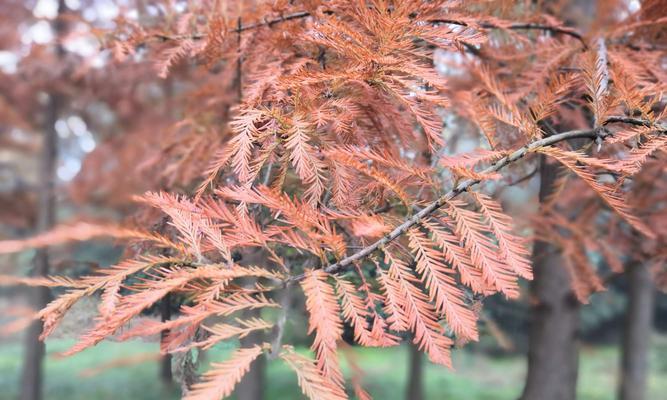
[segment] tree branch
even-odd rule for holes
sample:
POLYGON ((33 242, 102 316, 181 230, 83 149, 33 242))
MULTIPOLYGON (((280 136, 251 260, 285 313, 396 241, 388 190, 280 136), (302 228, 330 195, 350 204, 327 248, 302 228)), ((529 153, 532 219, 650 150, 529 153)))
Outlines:
MULTIPOLYGON (((490 23, 483 23, 478 26, 487 29, 535 30, 548 31, 557 34, 561 34, 573 37, 579 41, 586 47, 586 44, 581 34, 575 30, 571 28, 532 23, 517 24, 513 24, 507 27, 503 27, 490 23)), ((229 30, 230 33, 238 33, 266 26, 270 27, 276 24, 292 20, 301 19, 313 15, 306 11, 301 11, 271 19, 265 19, 260 22, 251 23, 246 25, 239 25, 237 28, 229 30)), ((177 36, 158 34, 152 36, 163 41, 178 40, 200 40, 205 38, 207 34, 201 33, 196 33, 188 35, 177 35, 177 36)), ((462 26, 468 26, 467 23, 455 20, 441 19, 432 19, 427 22, 438 24, 447 23, 462 26)), ((327 15, 333 15, 332 11, 326 10, 322 12, 327 15)), ((473 47, 474 51, 478 49, 473 47)))
MULTIPOLYGON (((547 31, 555 34, 559 34, 566 35, 572 37, 576 39, 582 44, 586 47, 586 44, 581 34, 575 30, 570 28, 553 26, 549 25, 541 24, 533 24, 529 23, 527 24, 512 24, 508 29, 517 30, 538 30, 547 31)), ((489 23, 487 27, 492 27, 489 23)))
MULTIPOLYGON (((385 246, 402 235, 408 230, 446 204, 447 202, 482 181, 478 179, 467 179, 412 216, 385 236, 355 253, 343 259, 324 268, 325 272, 333 274, 344 270, 351 265, 385 246)), ((597 128, 586 130, 576 130, 555 134, 532 142, 497 161, 489 167, 482 171, 479 175, 484 175, 496 172, 524 157, 529 153, 541 147, 551 146, 557 143, 571 139, 584 138, 595 140, 603 140, 611 135, 605 128, 597 128)), ((612 123, 630 123, 643 125, 643 120, 621 117, 611 117, 603 122, 603 126, 612 123)), ((303 279, 304 274, 289 277, 286 283, 303 279)))
MULTIPOLYGON (((246 25, 239 24, 237 28, 229 30, 227 31, 231 33, 239 33, 265 26, 271 27, 275 24, 298 19, 305 18, 311 15, 309 12, 304 11, 302 12, 298 12, 272 19, 265 19, 260 22, 251 23, 246 25)), ((153 37, 165 41, 190 40, 200 40, 205 38, 207 34, 201 33, 196 33, 188 35, 177 35, 177 36, 158 34, 154 34, 153 37)), ((330 13, 326 11, 323 13, 327 14, 330 13)))
POLYGON ((623 123, 638 126, 642 126, 649 127, 656 126, 652 122, 648 120, 632 118, 628 117, 616 116, 612 116, 614 117, 610 117, 604 121, 603 126, 612 123, 623 123))
MULTIPOLYGON (((391 232, 382 238, 358 252, 326 267, 325 271, 329 273, 335 273, 345 268, 356 261, 366 257, 379 248, 388 244, 403 234, 412 227, 418 224, 425 218, 443 206, 450 200, 482 181, 478 179, 467 179, 408 219, 402 224, 397 227, 391 232)), ((530 152, 538 148, 552 145, 562 141, 578 138, 586 138, 595 139, 599 137, 603 138, 607 136, 607 132, 601 129, 594 129, 592 130, 578 130, 566 132, 550 136, 533 142, 515 151, 511 154, 499 160, 489 167, 481 172, 480 175, 484 175, 499 171, 508 165, 522 158, 530 152)))
MULTIPOLYGON (((585 48, 587 47, 582 34, 571 28, 554 26, 550 25, 533 23, 513 24, 505 27, 483 21, 479 26, 486 29, 499 29, 522 30, 536 30, 547 31, 556 34, 563 34, 577 39, 585 48)), ((428 21, 437 24, 450 24, 469 27, 469 24, 465 22, 455 20, 443 19, 434 19, 428 21)))

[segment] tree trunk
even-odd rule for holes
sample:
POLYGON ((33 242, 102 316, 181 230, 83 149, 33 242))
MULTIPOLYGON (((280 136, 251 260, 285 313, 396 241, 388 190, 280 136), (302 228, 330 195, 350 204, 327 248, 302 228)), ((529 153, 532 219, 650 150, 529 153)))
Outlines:
MULTIPOLYGON (((172 362, 172 357, 170 353, 165 353, 160 359, 160 370, 159 372, 161 381, 165 386, 169 386, 173 385, 172 362)), ((168 293, 162 300, 160 304, 161 321, 167 321, 171 319, 171 297, 168 293)), ((161 339, 163 340, 169 334, 169 330, 163 330, 161 333, 161 339)))
MULTIPOLYGON (((45 114, 44 125, 44 136, 40 158, 37 220, 36 233, 46 232, 54 226, 56 216, 55 189, 58 137, 55 127, 62 104, 62 96, 55 91, 50 94, 45 114)), ((43 368, 43 361, 45 353, 45 344, 39 339, 43 326, 41 321, 35 321, 26 329, 24 341, 24 356, 21 379, 20 400, 42 400, 43 368)), ((65 10, 65 0, 59 0, 58 15, 53 24, 55 35, 56 56, 63 60, 65 52, 58 39, 65 33, 65 22, 61 17, 65 10)), ((46 306, 50 299, 50 292, 48 288, 39 287, 28 289, 32 309, 39 310, 46 306)), ((49 255, 47 247, 36 251, 33 274, 37 276, 45 276, 49 274, 49 255)))
POLYGON ((644 263, 637 263, 629 266, 627 273, 629 286, 628 303, 622 348, 622 354, 620 376, 619 399, 624 400, 641 400, 645 399, 646 384, 648 371, 650 339, 653 319, 655 293, 651 274, 648 265, 644 263))
MULTIPOLYGON (((60 106, 60 97, 53 93, 50 97, 46 112, 43 146, 40 161, 39 175, 38 212, 36 231, 38 233, 47 231, 53 227, 55 220, 55 174, 57 155, 57 134, 55 127, 60 106)), ((46 346, 39 339, 42 329, 42 321, 34 321, 25 332, 25 349, 21 388, 21 400, 38 400, 42 398, 42 364, 46 346)), ((47 248, 37 249, 34 261, 33 276, 45 276, 49 274, 49 256, 47 248)), ((31 307, 36 310, 40 310, 48 303, 50 296, 50 289, 43 287, 29 288, 31 307)))
MULTIPOLYGON (((56 168, 57 152, 57 134, 55 130, 55 124, 57 120, 60 100, 58 95, 51 95, 48 106, 45 124, 43 148, 40 161, 37 228, 37 232, 46 232, 55 224, 55 179, 54 172, 56 168)), ((43 327, 41 321, 34 321, 25 332, 25 345, 24 361, 22 369, 21 394, 21 400, 40 400, 42 396, 42 365, 45 352, 45 345, 39 338, 43 327)), ((50 289, 43 287, 29 288, 30 306, 36 310, 40 310, 48 304, 50 297, 50 289)), ((34 261, 33 276, 47 276, 49 272, 49 256, 47 248, 37 249, 34 261)))
MULTIPOLYGON (((22 369, 22 373, 20 395, 20 400, 42 400, 43 365, 42 367, 45 351, 45 344, 39 339, 42 329, 42 325, 41 321, 35 321, 29 326, 25 332, 24 345, 24 357, 22 369)), ((30 298, 31 306, 36 309, 41 309, 48 303, 50 294, 47 288, 30 288, 30 298)), ((35 259, 35 275, 45 275, 48 270, 48 253, 44 250, 40 250, 35 259)))
MULTIPOLYGON (((264 397, 266 362, 266 357, 260 357, 252 363, 249 371, 244 376, 238 385, 235 392, 237 400, 262 400, 264 397)), ((240 341, 242 347, 250 347, 264 342, 264 334, 260 331, 254 331, 240 341)), ((244 313, 244 318, 259 317, 259 310, 250 310, 244 313)))
MULTIPOLYGON (((261 356, 252 363, 248 373, 245 374, 237 386, 235 392, 237 400, 262 400, 264 397, 264 392, 266 377, 266 357, 261 356)), ((245 337, 240 339, 240 344, 242 348, 252 347, 256 345, 260 345, 266 341, 265 335, 263 331, 254 331, 245 337)), ((250 265, 255 265, 262 262, 263 252, 256 251, 242 255, 243 261, 250 265)), ((261 318, 261 309, 247 309, 242 314, 243 319, 261 318)), ((242 285, 247 288, 254 288, 257 282, 256 278, 245 278, 242 285)))
POLYGON ((407 386, 406 393, 406 400, 424 400, 423 387, 423 354, 416 345, 409 345, 409 365, 407 386))
MULTIPOLYGON (((578 311, 579 305, 570 288, 570 277, 563 265, 563 260, 558 248, 549 243, 536 240, 533 252, 534 279, 531 285, 531 324, 529 340, 528 367, 526 382, 522 396, 522 400, 571 400, 576 398, 576 387, 578 367, 578 345, 577 341, 579 318, 578 311)), ((541 203, 553 192, 553 184, 559 168, 552 164, 547 164, 542 155, 540 176, 541 176, 539 198, 541 203)))

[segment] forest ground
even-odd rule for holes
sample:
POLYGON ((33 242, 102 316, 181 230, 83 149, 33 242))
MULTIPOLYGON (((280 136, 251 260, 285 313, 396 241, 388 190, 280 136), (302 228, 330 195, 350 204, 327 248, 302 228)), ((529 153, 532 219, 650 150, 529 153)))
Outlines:
MULTIPOLYGON (((149 359, 157 350, 157 344, 144 342, 112 343, 106 342, 73 357, 59 358, 54 354, 67 348, 73 341, 58 339, 47 342, 47 351, 45 400, 112 400, 121 399, 144 400, 163 400, 178 399, 177 391, 164 389, 158 380, 157 362, 151 360, 103 370, 93 377, 82 377, 82 373, 92 372, 95 367, 119 359, 149 359)), ((522 386, 526 359, 517 355, 496 357, 464 349, 453 351, 455 371, 432 365, 426 366, 426 399, 510 400, 518 398, 522 386)), ((405 348, 377 349, 354 348, 357 362, 366 372, 363 385, 375 398, 384 400, 402 399, 406 380, 407 352, 405 348)), ((581 369, 578 391, 580 400, 614 399, 618 353, 617 348, 610 346, 583 347, 581 358, 581 369)), ((15 399, 20 368, 21 352, 20 342, 0 343, 0 399, 15 399)), ((656 336, 653 341, 648 399, 657 400, 667 392, 667 336, 656 336)), ((295 376, 279 361, 270 361, 268 370, 267 400, 300 399, 295 376)), ((230 349, 213 349, 206 354, 207 362, 224 360, 230 349)))

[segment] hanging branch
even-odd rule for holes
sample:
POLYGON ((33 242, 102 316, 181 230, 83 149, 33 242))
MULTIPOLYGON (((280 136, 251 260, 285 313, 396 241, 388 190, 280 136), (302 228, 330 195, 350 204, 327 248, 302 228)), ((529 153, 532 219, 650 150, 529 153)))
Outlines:
MULTIPOLYGON (((389 233, 372 244, 345 258, 324 268, 325 272, 332 274, 343 271, 355 262, 362 259, 396 239, 447 203, 447 202, 482 181, 470 178, 460 183, 454 188, 412 216, 389 233)), ((587 130, 575 130, 552 135, 532 142, 504 157, 480 173, 480 176, 496 172, 522 158, 527 154, 541 147, 551 146, 562 141, 581 138, 586 138, 594 140, 607 138, 611 134, 604 129, 599 128, 587 130)), ((618 122, 642 125, 649 123, 648 121, 619 117, 611 117, 603 123, 603 125, 618 122)), ((289 277, 288 281, 295 281, 303 279, 304 274, 289 277)))
MULTIPOLYGON (((547 31, 556 34, 566 35, 574 38, 581 42, 585 49, 587 47, 582 34, 571 28, 555 26, 544 24, 531 23, 519 24, 513 24, 506 27, 502 27, 498 25, 486 22, 482 22, 479 26, 486 29, 534 30, 547 31)), ((240 33, 266 26, 271 27, 279 23, 301 19, 312 16, 310 12, 301 11, 271 19, 264 19, 263 21, 251 23, 246 25, 239 24, 236 28, 228 30, 231 33, 240 33)), ((152 35, 154 38, 165 41, 192 40, 200 40, 205 38, 207 34, 201 33, 195 33, 188 35, 173 35, 156 34, 152 35)), ((470 26, 465 22, 446 19, 432 19, 427 22, 434 24, 450 24, 462 26, 470 26)), ((333 11, 326 10, 322 12, 326 15, 333 15, 333 11)))

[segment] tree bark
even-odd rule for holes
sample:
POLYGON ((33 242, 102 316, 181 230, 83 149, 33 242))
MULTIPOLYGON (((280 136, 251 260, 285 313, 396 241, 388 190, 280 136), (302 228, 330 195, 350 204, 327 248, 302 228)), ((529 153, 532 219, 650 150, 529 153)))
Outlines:
MULTIPOLYGON (((562 257, 558 248, 547 242, 537 240, 533 250, 534 279, 531 285, 531 326, 529 336, 528 368, 526 381, 521 400, 571 400, 576 398, 576 387, 578 367, 578 345, 577 341, 579 320, 577 300, 571 290, 569 274, 563 266, 562 257)), ((541 204, 551 194, 558 170, 556 165, 547 163, 542 155, 540 176, 541 178, 539 196, 541 204)))
MULTIPOLYGON (((57 155, 57 134, 55 127, 60 107, 60 96, 52 94, 48 104, 45 124, 43 148, 40 161, 37 228, 37 232, 45 232, 53 227, 55 220, 55 174, 57 155)), ((45 351, 45 345, 39 338, 43 326, 41 321, 34 321, 25 332, 24 345, 24 361, 22 369, 21 394, 21 400, 40 400, 42 396, 42 367, 45 351)), ((50 289, 43 287, 29 288, 30 301, 32 309, 39 310, 48 304, 50 297, 50 289)), ((34 261, 33 276, 47 276, 49 272, 49 257, 48 248, 37 249, 34 261)))
MULTIPOLYGON (((20 400, 42 400, 43 362, 45 351, 45 344, 39 339, 42 329, 42 325, 41 321, 34 321, 25 332, 24 345, 24 356, 22 370, 20 396, 20 400)), ((50 294, 47 288, 30 288, 30 302, 32 307, 36 309, 40 309, 48 303, 50 294)), ((35 259, 35 275, 47 275, 49 262, 47 250, 40 250, 35 259)))
MULTIPOLYGON (((160 359, 160 370, 159 372, 161 381, 165 386, 169 386, 173 385, 172 360, 172 355, 169 353, 165 353, 160 359)), ((161 321, 167 321, 171 319, 171 297, 168 293, 162 300, 160 304, 161 321)), ((163 330, 160 334, 163 341, 169 334, 169 330, 163 330)))
MULTIPOLYGON (((243 377, 237 386, 235 392, 237 400, 262 400, 264 397, 264 392, 266 377, 266 356, 261 356, 252 363, 248 372, 243 377)), ((256 345, 260 345, 265 342, 266 336, 263 331, 254 331, 245 337, 240 339, 240 344, 242 348, 252 347, 256 345)), ((241 259, 249 265, 255 265, 262 262, 264 255, 260 250, 242 255, 241 259)), ((242 313, 243 319, 261 318, 261 309, 249 309, 242 313)), ((254 278, 245 278, 242 285, 247 288, 253 288, 258 281, 254 278)))
MULTIPOLYGON (((51 229, 55 223, 56 213, 56 207, 55 192, 58 136, 55 127, 63 101, 62 96, 55 91, 50 94, 45 114, 44 125, 44 136, 40 158, 38 204, 36 229, 37 233, 45 232, 51 229)), ((26 330, 24 340, 24 357, 22 369, 20 392, 20 400, 41 400, 43 396, 43 361, 45 353, 45 345, 39 338, 43 328, 42 321, 34 321, 26 330)), ((61 17, 65 10, 65 0, 59 0, 58 15, 53 24, 56 39, 54 41, 56 54, 59 59, 63 59, 65 51, 58 39, 65 33, 65 23, 61 17)), ((49 274, 49 255, 48 248, 37 249, 34 261, 33 276, 45 276, 49 274)), ((39 310, 48 304, 50 297, 50 292, 48 288, 39 287, 28 289, 32 309, 39 310)))
POLYGON ((629 266, 627 273, 629 286, 628 301, 622 346, 622 355, 620 373, 619 400, 644 400, 646 395, 646 384, 648 372, 650 339, 652 329, 655 291, 649 266, 644 263, 637 263, 629 266))
MULTIPOLYGON (((244 376, 238 385, 235 392, 238 400, 262 400, 264 397, 264 393, 266 366, 266 358, 262 356, 256 359, 252 364, 249 371, 244 376)), ((264 342, 264 333, 260 331, 254 331, 247 336, 241 339, 241 347, 250 347, 264 342)), ((259 310, 250 310, 244 313, 245 318, 259 317, 259 310)))
POLYGON ((406 393, 406 400, 424 400, 423 386, 424 388, 423 379, 423 354, 416 345, 409 345, 409 365, 407 386, 406 393))

